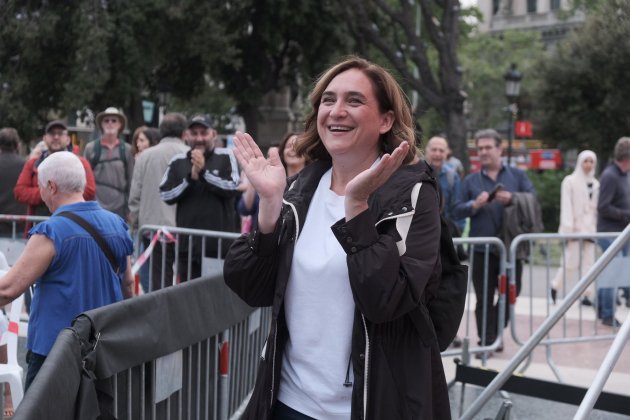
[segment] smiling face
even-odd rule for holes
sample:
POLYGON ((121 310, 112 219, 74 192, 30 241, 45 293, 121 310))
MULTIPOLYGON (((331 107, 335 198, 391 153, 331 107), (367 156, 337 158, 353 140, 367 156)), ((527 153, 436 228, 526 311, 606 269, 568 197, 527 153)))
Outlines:
POLYGON ((445 139, 440 137, 434 137, 429 140, 426 149, 426 156, 429 163, 437 170, 441 169, 447 157, 448 151, 448 145, 445 139))
POLYGON ((188 145, 193 149, 198 149, 203 151, 208 150, 212 150, 214 147, 214 140, 216 132, 212 129, 200 124, 194 124, 189 129, 188 145))
POLYGON ((285 146, 283 150, 283 159, 287 166, 304 166, 305 160, 303 157, 297 155, 294 147, 297 140, 297 135, 292 135, 287 141, 285 146))
POLYGON ((321 98, 317 116, 317 131, 325 147, 334 160, 338 158, 349 158, 357 161, 375 159, 380 153, 379 142, 380 136, 390 130, 394 120, 392 111, 381 112, 371 81, 363 72, 357 69, 350 69, 335 76, 326 88, 321 98))

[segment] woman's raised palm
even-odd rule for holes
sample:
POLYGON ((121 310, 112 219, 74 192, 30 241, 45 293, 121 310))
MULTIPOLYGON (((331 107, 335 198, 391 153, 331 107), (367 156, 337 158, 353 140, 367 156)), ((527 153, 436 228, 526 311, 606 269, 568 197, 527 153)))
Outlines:
POLYGON ((240 132, 236 132, 234 141, 235 145, 234 153, 246 175, 252 185, 258 193, 261 199, 281 199, 286 185, 286 173, 279 156, 277 149, 271 149, 269 158, 265 158, 260 149, 249 134, 240 132))

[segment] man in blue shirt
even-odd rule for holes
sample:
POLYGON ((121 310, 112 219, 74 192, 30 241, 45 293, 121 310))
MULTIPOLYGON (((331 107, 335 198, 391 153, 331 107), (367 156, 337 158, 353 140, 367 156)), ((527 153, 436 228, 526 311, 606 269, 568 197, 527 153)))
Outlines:
POLYGON ((461 180, 455 169, 450 166, 446 161, 449 149, 447 141, 444 137, 434 136, 428 141, 425 149, 427 161, 439 175, 439 181, 441 193, 441 208, 445 217, 457 225, 461 233, 465 226, 465 218, 461 219, 457 219, 454 215, 455 204, 461 188, 461 180))
MULTIPOLYGON (((614 151, 614 161, 602 173, 600 180, 600 190, 598 200, 598 213, 597 228, 598 232, 618 232, 623 231, 630 221, 630 137, 622 137, 617 141, 614 151)), ((619 327, 620 323, 614 316, 613 302, 614 298, 614 288, 598 288, 597 301, 598 318, 602 320, 603 325, 619 327)), ((612 239, 600 239, 598 242, 604 251, 613 243, 612 239)), ((630 241, 622 248, 621 255, 626 256, 630 255, 630 241)), ((630 292, 626 286, 623 290, 626 301, 626 306, 630 306, 630 292)))
POLYGON ((0 305, 5 305, 20 295, 31 285, 35 285, 29 320, 27 347, 27 370, 25 388, 28 388, 50 351, 59 332, 70 325, 73 319, 82 312, 133 296, 133 277, 131 273, 130 256, 133 250, 133 243, 127 231, 127 225, 119 216, 105 210, 95 201, 84 201, 83 194, 86 183, 85 169, 79 158, 70 152, 63 151, 52 154, 39 165, 38 182, 42 199, 52 213, 51 219, 34 226, 29 232, 30 238, 23 253, 6 275, 0 279, 0 305), (114 271, 112 264, 90 233, 71 219, 58 215, 62 212, 71 212, 82 218, 100 234, 111 250, 118 270, 114 271))
MULTIPOLYGON (((503 164, 501 157, 502 153, 501 138, 494 129, 479 130, 475 135, 475 141, 481 166, 480 172, 470 174, 464 179, 459 197, 455 206, 454 215, 458 218, 470 217, 470 226, 469 237, 501 237, 503 221, 504 207, 510 205, 513 192, 535 193, 534 187, 524 172, 516 168, 510 168, 503 164), (492 196, 492 190, 496 191, 492 196)), ((480 345, 489 345, 496 341, 499 333, 498 324, 498 299, 495 303, 495 292, 498 288, 498 280, 500 272, 500 262, 496 255, 496 250, 491 250, 488 260, 486 293, 484 295, 485 263, 485 246, 477 246, 472 254, 472 278, 477 298, 475 313, 480 345), (483 319, 484 306, 486 310, 485 335, 483 319)), ((522 262, 518 259, 515 264, 517 296, 520 291, 522 262)), ((508 321, 508 310, 504 318, 508 321)))

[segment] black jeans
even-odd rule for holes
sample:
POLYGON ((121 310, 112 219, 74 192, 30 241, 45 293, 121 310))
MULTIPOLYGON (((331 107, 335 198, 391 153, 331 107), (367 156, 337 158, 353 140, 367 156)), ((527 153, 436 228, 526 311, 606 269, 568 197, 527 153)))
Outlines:
POLYGON ((282 403, 282 402, 278 400, 275 405, 272 416, 272 420, 315 420, 313 418, 303 414, 282 403))
POLYGON ((25 393, 32 383, 46 359, 46 356, 34 353, 29 350, 26 355, 26 361, 28 365, 27 370, 25 381, 25 393))
MULTIPOLYGON (((484 295, 484 279, 485 252, 473 252, 473 264, 472 279, 477 301, 475 309, 475 315, 480 345, 483 337, 483 317, 484 305, 486 308, 486 329, 484 345, 489 345, 494 342, 498 334, 499 303, 498 298, 495 303, 495 293, 498 289, 499 285, 500 263, 498 256, 491 253, 488 254, 487 281, 487 288, 484 295)), ((517 259, 516 266, 516 292, 517 296, 520 294, 522 270, 522 261, 517 259)), ((508 300, 505 309, 505 326, 508 326, 509 316, 508 300)), ((506 298, 509 299, 509 289, 506 298)))
MULTIPOLYGON (((162 289, 163 280, 164 282, 164 288, 173 285, 173 266, 175 258, 175 248, 174 243, 164 243, 160 241, 157 241, 147 264, 150 264, 150 272, 149 276, 151 280, 151 291, 162 289), (164 270, 162 269, 163 251, 163 247, 165 253, 164 270)), ((150 239, 143 238, 143 242, 146 250, 150 243, 150 239)))

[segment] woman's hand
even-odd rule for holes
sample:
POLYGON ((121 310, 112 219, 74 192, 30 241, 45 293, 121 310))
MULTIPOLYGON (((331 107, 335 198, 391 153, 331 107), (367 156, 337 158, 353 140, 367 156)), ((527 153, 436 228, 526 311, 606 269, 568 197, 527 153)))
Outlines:
POLYGON ((260 149, 248 133, 236 132, 234 140, 235 145, 234 154, 246 175, 249 181, 258 193, 260 198, 259 204, 258 227, 262 233, 271 233, 281 212, 283 195, 286 185, 286 173, 281 161, 277 150, 271 150, 268 160, 265 158, 260 149))
POLYGON ((376 165, 360 173, 346 185, 345 194, 345 217, 347 222, 362 212, 368 209, 368 199, 370 195, 386 182, 393 173, 399 168, 408 152, 409 146, 408 142, 403 142, 390 154, 384 154, 376 165))

